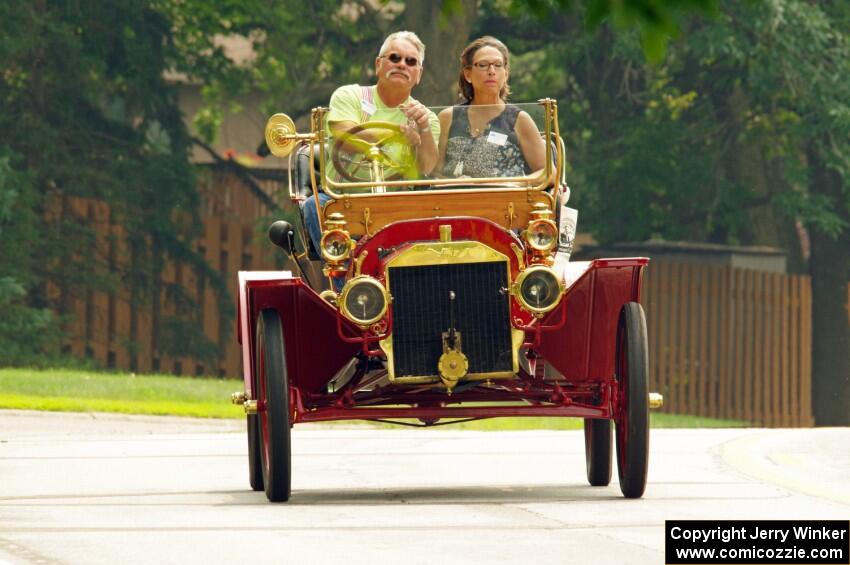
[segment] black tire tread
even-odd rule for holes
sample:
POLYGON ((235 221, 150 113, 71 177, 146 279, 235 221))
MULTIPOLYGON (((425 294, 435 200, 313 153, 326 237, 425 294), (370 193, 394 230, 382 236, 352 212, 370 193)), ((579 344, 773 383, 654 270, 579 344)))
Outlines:
MULTIPOLYGON (((289 500, 291 492, 291 458, 288 381, 286 370, 282 323, 278 311, 274 309, 265 309, 259 315, 257 332, 258 340, 257 356, 263 355, 267 374, 265 380, 265 408, 268 421, 269 438, 261 438, 261 441, 269 441, 269 461, 262 464, 264 490, 269 501, 274 502, 284 502, 289 500)), ((265 451, 261 449, 261 453, 265 458, 265 451)))
POLYGON ((584 431, 587 479, 591 486, 609 486, 612 475, 612 441, 613 433, 610 419, 584 419, 584 431))
POLYGON ((647 480, 649 437, 648 380, 648 344, 645 314, 641 305, 635 302, 629 302, 623 308, 620 322, 624 331, 627 350, 626 361, 628 365, 628 395, 625 401, 628 418, 628 447, 622 445, 618 438, 617 445, 618 459, 618 473, 620 488, 626 498, 639 498, 644 494, 647 480), (619 463, 624 458, 626 462, 625 469, 619 463), (621 454, 625 448, 626 452, 621 454))

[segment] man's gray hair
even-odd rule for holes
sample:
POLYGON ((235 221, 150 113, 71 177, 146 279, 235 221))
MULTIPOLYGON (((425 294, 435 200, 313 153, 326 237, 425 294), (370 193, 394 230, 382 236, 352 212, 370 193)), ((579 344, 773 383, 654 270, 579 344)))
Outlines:
POLYGON ((411 43, 418 50, 420 64, 424 63, 425 53, 425 45, 414 32, 408 31, 398 31, 387 36, 380 49, 378 56, 383 56, 393 40, 405 40, 411 43))

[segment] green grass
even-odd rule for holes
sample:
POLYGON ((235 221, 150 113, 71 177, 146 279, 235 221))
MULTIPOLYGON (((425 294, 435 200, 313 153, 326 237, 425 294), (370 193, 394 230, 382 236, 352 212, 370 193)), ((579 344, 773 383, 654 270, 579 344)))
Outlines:
MULTIPOLYGON (((230 404, 230 394, 243 388, 242 381, 158 375, 138 375, 64 369, 45 370, 25 369, 0 369, 0 408, 76 412, 110 412, 132 414, 189 416, 207 418, 243 418, 244 414, 241 408, 230 404)), ((574 418, 527 417, 523 418, 499 418, 460 423, 436 428, 441 429, 493 431, 546 429, 561 430, 582 429, 582 420, 574 418)), ((651 423, 653 428, 746 427, 745 422, 676 415, 652 412, 651 423)), ((365 425, 387 426, 385 424, 361 422, 365 425)))
POLYGON ((244 416, 242 409, 229 403, 230 394, 243 388, 241 381, 152 375, 137 376, 128 374, 58 369, 54 370, 0 369, 0 408, 82 412, 113 412, 131 414, 171 415, 210 418, 238 418, 244 416))

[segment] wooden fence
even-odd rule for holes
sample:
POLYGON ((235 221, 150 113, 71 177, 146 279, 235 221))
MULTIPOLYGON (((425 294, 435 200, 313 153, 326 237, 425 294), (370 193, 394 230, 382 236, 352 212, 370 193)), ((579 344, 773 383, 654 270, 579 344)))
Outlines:
POLYGON ((812 426, 813 420, 811 410, 811 290, 809 277, 669 261, 653 261, 647 270, 642 301, 647 313, 651 364, 650 389, 662 393, 665 398, 664 412, 740 420, 770 427, 812 426))
MULTIPOLYGON (((230 315, 224 316, 214 290, 185 265, 168 263, 162 275, 163 284, 182 286, 186 295, 201 304, 200 315, 189 320, 203 328, 203 335, 220 350, 220 361, 206 364, 193 358, 162 355, 163 320, 180 315, 174 302, 164 289, 157 304, 131 308, 128 291, 120 288, 116 293, 90 292, 87 296, 68 297, 71 320, 67 328, 68 340, 66 351, 74 356, 92 358, 102 366, 145 373, 154 372, 194 375, 241 376, 241 356, 236 339, 235 302, 230 315)), ((200 189, 204 197, 202 210, 203 232, 196 244, 196 249, 211 267, 223 276, 231 297, 235 301, 238 270, 272 270, 281 268, 283 256, 268 243, 259 220, 272 214, 267 206, 234 175, 201 172, 200 189)), ((70 199, 69 209, 78 217, 85 218, 95 228, 97 256, 106 258, 104 264, 114 265, 124 261, 121 228, 110 221, 109 208, 104 203, 85 199, 70 199)), ((280 203, 280 182, 266 181, 257 187, 280 203)))

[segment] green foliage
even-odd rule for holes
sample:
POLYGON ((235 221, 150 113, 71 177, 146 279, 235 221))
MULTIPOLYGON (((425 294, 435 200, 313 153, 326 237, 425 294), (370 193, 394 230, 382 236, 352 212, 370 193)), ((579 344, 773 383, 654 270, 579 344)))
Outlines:
POLYGON ((38 309, 28 306, 25 301, 26 289, 12 277, 0 277, 0 347, 2 363, 6 365, 16 365, 32 363, 44 353, 43 349, 54 342, 57 336, 51 312, 46 309, 38 309))
POLYGON ((160 350, 164 355, 171 356, 175 358, 185 356, 193 358, 205 363, 210 363, 217 359, 219 352, 217 345, 206 339, 195 321, 172 316, 165 319, 161 333, 162 344, 160 350))
POLYGON ((659 2, 646 2, 665 14, 664 21, 678 21, 684 32, 652 66, 641 35, 647 31, 624 13, 638 14, 637 3, 600 3, 535 2, 549 12, 569 7, 571 16, 600 24, 593 32, 581 33, 572 19, 556 13, 548 26, 524 13, 517 15, 502 1, 485 2, 478 33, 494 33, 512 47, 516 63, 510 79, 517 101, 555 95, 559 99, 562 132, 568 145, 569 173, 576 205, 582 209, 583 224, 602 242, 652 239, 707 239, 718 243, 783 244, 760 239, 753 231, 751 214, 754 207, 768 205, 779 224, 792 225, 795 217, 816 228, 836 235, 846 227, 838 212, 847 205, 810 191, 805 153, 809 143, 816 143, 829 166, 850 180, 850 130, 847 125, 849 92, 847 14, 832 3, 817 4, 780 0, 767 3, 731 0, 704 5, 713 18, 677 14, 659 2), (621 17, 626 26, 611 26, 621 17))
POLYGON ((606 24, 611 24, 616 28, 623 31, 639 30, 643 51, 649 61, 657 63, 664 58, 669 40, 680 37, 680 21, 687 13, 698 12, 713 16, 718 13, 719 0, 587 0, 583 2, 573 2, 573 0, 510 0, 510 11, 515 16, 529 11, 542 20, 550 18, 554 12, 566 12, 582 10, 587 28, 591 32, 606 24))
MULTIPOLYGON (((206 43, 190 41, 173 33, 178 11, 199 7, 196 3, 143 1, 124 3, 67 0, 54 2, 17 0, 0 4, 0 19, 5 22, 0 37, 0 129, 4 132, 6 176, 13 175, 12 190, 5 188, 0 203, 16 202, 19 209, 3 227, 12 234, 13 245, 4 246, 0 275, 12 276, 18 286, 6 303, 38 314, 35 327, 43 327, 45 308, 59 314, 52 323, 64 316, 68 298, 81 297, 93 289, 114 293, 128 287, 134 304, 144 304, 159 294, 160 274, 167 261, 182 261, 223 292, 219 273, 209 268, 192 248, 198 233, 198 198, 193 171, 188 159, 190 142, 178 104, 176 84, 166 81, 167 73, 188 65, 192 59, 207 72, 227 73, 219 58, 205 55, 206 43), (95 245, 93 220, 121 225, 126 241, 112 243, 116 250, 110 255, 95 245), (108 203, 109 217, 74 212, 75 197, 108 203), (200 49, 190 53, 186 46, 200 49)), ((26 349, 32 349, 31 333, 8 334, 26 349)), ((206 2, 206 11, 183 15, 195 18, 220 13, 206 2)), ((193 343, 202 335, 195 331, 186 338, 193 343)))
POLYGON ((21 364, 31 362, 55 345, 57 336, 55 319, 49 310, 27 304, 28 289, 36 284, 36 265, 24 245, 35 236, 36 223, 31 207, 28 175, 15 170, 8 152, 0 150, 0 238, 4 252, 0 256, 0 361, 4 364, 21 364))

